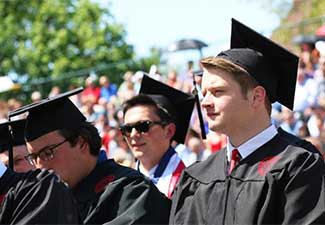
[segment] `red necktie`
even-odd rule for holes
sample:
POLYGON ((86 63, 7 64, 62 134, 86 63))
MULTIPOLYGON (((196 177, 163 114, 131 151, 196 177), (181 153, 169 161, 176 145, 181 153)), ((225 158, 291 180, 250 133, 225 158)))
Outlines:
POLYGON ((232 151, 230 164, 229 169, 229 173, 227 174, 230 174, 234 168, 236 164, 240 161, 240 154, 238 150, 239 149, 233 149, 232 151))

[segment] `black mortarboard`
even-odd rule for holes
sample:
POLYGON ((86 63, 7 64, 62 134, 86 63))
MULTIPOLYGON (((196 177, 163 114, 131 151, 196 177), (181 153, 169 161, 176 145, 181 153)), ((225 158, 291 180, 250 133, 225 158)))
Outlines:
POLYGON ((173 139, 179 143, 184 143, 192 113, 194 105, 195 100, 193 95, 188 94, 173 88, 165 84, 155 80, 144 74, 141 85, 140 93, 145 94, 151 97, 155 101, 157 105, 166 110, 174 120, 176 125, 176 132, 173 139))
POLYGON ((79 88, 71 91, 66 92, 51 98, 44 99, 39 102, 28 105, 18 109, 9 113, 9 117, 17 115, 25 112, 29 112, 27 118, 25 130, 25 137, 27 141, 31 141, 41 136, 53 131, 65 128, 72 129, 76 129, 80 127, 81 122, 87 120, 75 105, 68 97, 76 94, 81 92, 84 88, 79 88))
POLYGON ((8 151, 10 147, 10 145, 15 146, 23 145, 25 144, 24 133, 25 124, 26 120, 24 119, 20 119, 22 120, 18 120, 6 122, 0 124, 0 153, 5 152, 3 151, 8 151), (12 135, 11 137, 9 126, 10 126, 12 131, 12 135))
POLYGON ((277 101, 289 108, 293 110, 294 97, 298 62, 299 58, 282 47, 248 27, 232 18, 231 49, 220 53, 216 56, 224 58, 243 68, 252 76, 264 87, 271 102, 277 101))

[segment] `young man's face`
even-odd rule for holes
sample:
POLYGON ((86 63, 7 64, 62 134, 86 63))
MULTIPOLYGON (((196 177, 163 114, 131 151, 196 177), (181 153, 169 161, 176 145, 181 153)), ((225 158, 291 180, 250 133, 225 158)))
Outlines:
POLYGON ((216 69, 204 69, 203 77, 202 82, 202 92, 204 97, 202 103, 202 107, 205 109, 206 117, 208 121, 209 127, 211 130, 223 133, 229 135, 236 131, 236 129, 241 129, 245 122, 249 113, 249 103, 247 99, 242 95, 241 89, 238 83, 234 80, 231 77, 228 73, 222 70, 216 69))
POLYGON ((27 147, 30 154, 34 155, 34 163, 37 168, 41 168, 52 169, 66 182, 71 185, 71 181, 78 177, 79 164, 82 163, 79 161, 80 155, 79 143, 73 147, 71 146, 69 142, 56 131, 53 131, 42 136, 32 141, 27 143, 27 147), (36 159, 35 156, 39 156, 36 159))
MULTIPOLYGON (((155 157, 155 155, 162 155, 166 150, 166 145, 169 145, 169 142, 172 136, 168 132, 168 125, 164 126, 157 124, 152 124, 147 132, 142 133, 133 128, 131 132, 128 136, 125 136, 126 140, 132 151, 135 157, 140 160, 155 157)), ((146 106, 140 105, 131 108, 125 113, 124 118, 124 125, 132 125, 142 121, 161 122, 159 117, 155 113, 153 106, 146 106)))
MULTIPOLYGON (((35 168, 35 167, 28 163, 28 162, 25 158, 26 155, 28 154, 27 149, 25 145, 21 145, 17 146, 14 146, 13 149, 13 155, 14 171, 19 172, 26 172, 35 168)), ((9 158, 8 151, 4 151, 6 152, 0 153, 0 159, 7 167, 9 164, 9 158)))

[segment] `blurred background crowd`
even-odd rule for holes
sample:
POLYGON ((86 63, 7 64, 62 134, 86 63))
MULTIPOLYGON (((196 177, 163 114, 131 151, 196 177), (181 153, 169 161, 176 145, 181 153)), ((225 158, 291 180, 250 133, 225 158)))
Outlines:
MULTIPOLYGON (((1 15, 0 27, 4 28, 0 38, 0 46, 5 46, 1 50, 0 73, 12 78, 17 86, 2 91, 2 86, 9 87, 5 80, 0 77, 0 111, 0 122, 5 121, 9 112, 31 102, 36 102, 48 97, 53 97, 61 93, 79 86, 84 86, 84 92, 73 97, 73 101, 88 119, 95 124, 102 138, 102 146, 109 158, 113 158, 119 163, 132 167, 134 166, 134 158, 119 130, 123 118, 121 107, 124 101, 138 94, 142 77, 145 72, 150 76, 186 93, 193 92, 193 78, 200 91, 201 77, 192 75, 199 69, 199 59, 186 59, 180 67, 169 61, 168 68, 161 49, 153 47, 148 57, 136 58, 133 47, 125 41, 126 32, 121 24, 117 24, 109 8, 104 8, 95 1, 84 0, 80 1, 43 1, 30 4, 26 1, 0 1, 1 15)), ((279 9, 287 9, 285 14, 280 15, 281 25, 274 31, 272 38, 284 45, 300 56, 300 61, 297 78, 294 108, 293 112, 276 103, 273 105, 272 118, 275 125, 293 134, 310 141, 325 155, 325 34, 324 17, 325 1, 312 1, 295 0, 283 2, 276 7, 279 9)), ((199 125, 196 110, 194 110, 188 134, 184 145, 175 145, 176 149, 187 166, 198 160, 204 160, 212 153, 225 147, 226 139, 225 135, 207 131, 207 140, 201 140, 199 125)), ((199 50, 200 58, 209 55, 202 51, 208 45, 198 40, 181 40, 168 47, 170 52, 189 49, 199 50)), ((217 48, 213 48, 213 52, 217 52, 217 48)))
MULTIPOLYGON (((123 114, 121 107, 123 102, 138 94, 140 85, 144 72, 140 71, 135 72, 131 71, 127 71, 123 76, 123 82, 119 85, 111 82, 108 75, 102 74, 98 76, 93 74, 87 77, 84 82, 84 91, 78 95, 73 96, 72 100, 87 118, 87 120, 93 122, 97 128, 102 138, 102 147, 106 152, 107 156, 126 166, 134 167, 135 160, 128 146, 120 132, 118 127, 122 124, 123 114)), ((294 109, 293 112, 277 103, 273 103, 272 118, 275 125, 295 135, 305 139, 311 142, 325 155, 325 58, 314 45, 308 44, 301 44, 300 62, 297 76, 294 109)), ((176 149, 187 166, 199 160, 204 160, 212 153, 219 150, 225 146, 226 138, 224 135, 213 132, 209 132, 207 126, 207 140, 201 140, 199 125, 196 110, 193 111, 190 128, 184 145, 176 145, 176 149)), ((199 90, 202 77, 193 75, 197 72, 193 70, 193 61, 189 61, 184 67, 183 71, 179 72, 172 70, 165 74, 159 72, 159 66, 152 65, 148 73, 148 75, 169 85, 184 92, 191 93, 193 89, 193 77, 199 90)), ((5 121, 8 112, 17 108, 23 105, 19 100, 12 98, 7 101, 0 101, 1 113, 0 121, 5 121)), ((62 92, 59 86, 53 86, 50 92, 45 97, 38 91, 33 91, 30 97, 32 102, 37 102, 44 98, 56 96, 62 92)), ((70 86, 71 89, 76 87, 70 86)))

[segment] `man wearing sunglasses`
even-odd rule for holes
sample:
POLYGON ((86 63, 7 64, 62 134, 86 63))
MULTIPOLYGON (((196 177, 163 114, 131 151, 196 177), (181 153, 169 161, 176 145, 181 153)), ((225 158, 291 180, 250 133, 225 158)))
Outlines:
POLYGON ((194 96, 186 94, 148 77, 144 76, 141 84, 140 95, 134 97, 125 102, 123 107, 124 117, 124 124, 120 128, 121 131, 137 160, 136 169, 152 180, 156 185, 160 191, 170 198, 180 175, 185 166, 173 147, 171 145, 173 140, 179 143, 184 143, 194 105, 194 96))
POLYGON ((170 206, 170 202, 150 181, 145 179, 140 173, 133 169, 121 166, 114 162, 114 160, 108 160, 100 156, 101 139, 95 126, 88 122, 84 116, 74 104, 67 98, 82 91, 82 87, 75 90, 59 95, 53 98, 44 100, 39 103, 27 106, 10 113, 11 117, 27 111, 29 112, 25 129, 25 137, 27 141, 27 146, 30 153, 27 159, 38 168, 51 168, 69 185, 78 204, 78 208, 85 224, 102 224, 106 223, 119 224, 167 224, 170 206))

